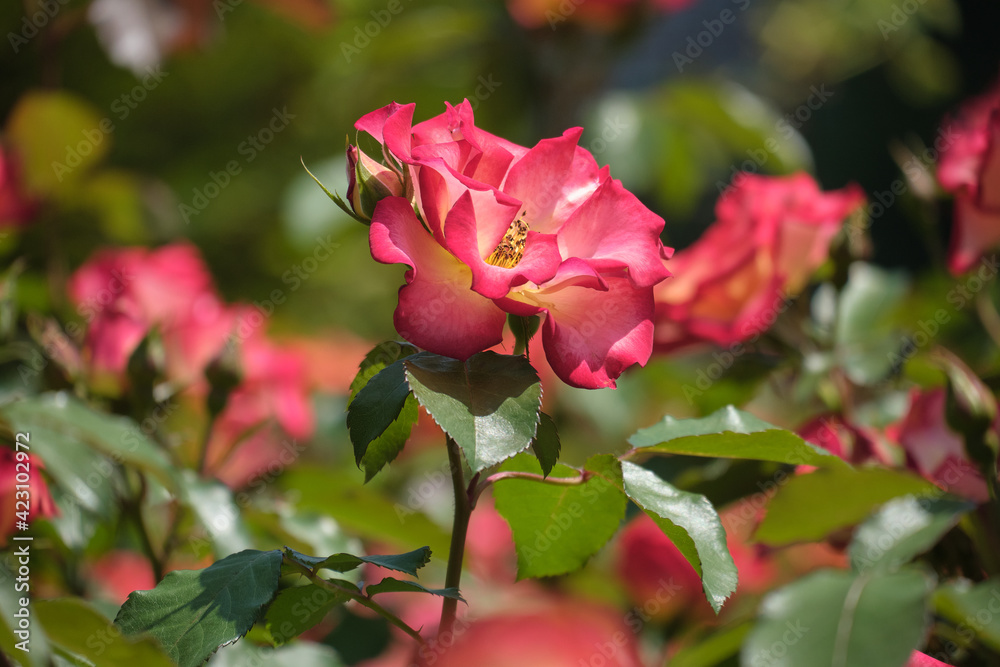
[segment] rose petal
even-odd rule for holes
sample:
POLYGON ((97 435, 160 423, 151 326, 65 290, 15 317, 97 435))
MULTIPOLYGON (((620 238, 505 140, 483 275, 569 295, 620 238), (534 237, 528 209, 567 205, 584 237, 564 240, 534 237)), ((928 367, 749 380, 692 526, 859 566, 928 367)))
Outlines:
POLYGON ((400 289, 399 302, 394 315, 395 328, 404 338, 429 351, 462 360, 501 341, 505 315, 493 302, 470 289, 472 275, 469 268, 437 243, 418 221, 409 202, 401 198, 385 198, 377 205, 370 230, 371 251, 374 258, 383 263, 404 263, 412 268, 404 275, 407 284, 400 289))

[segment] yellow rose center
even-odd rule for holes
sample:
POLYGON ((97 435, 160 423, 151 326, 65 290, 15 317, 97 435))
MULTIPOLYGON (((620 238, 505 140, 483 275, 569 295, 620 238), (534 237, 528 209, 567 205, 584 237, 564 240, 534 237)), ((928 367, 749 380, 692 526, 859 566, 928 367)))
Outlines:
POLYGON ((501 241, 486 261, 492 265, 504 268, 512 268, 518 264, 523 255, 528 229, 528 224, 518 217, 510 226, 504 235, 501 241))

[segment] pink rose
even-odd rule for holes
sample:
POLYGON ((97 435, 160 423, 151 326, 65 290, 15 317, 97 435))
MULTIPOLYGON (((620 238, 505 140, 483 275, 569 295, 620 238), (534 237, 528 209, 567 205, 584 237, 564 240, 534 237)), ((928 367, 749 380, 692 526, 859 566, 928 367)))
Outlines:
POLYGON ((108 249, 100 251, 74 273, 69 282, 68 292, 79 312, 88 322, 85 345, 89 358, 92 382, 103 388, 120 388, 129 358, 143 338, 156 327, 163 341, 167 377, 181 385, 197 380, 205 366, 222 350, 235 322, 234 313, 224 305, 216 292, 211 278, 196 248, 186 243, 179 243, 152 250, 142 248, 108 249))
POLYGON ((942 662, 925 654, 918 651, 913 651, 909 660, 904 667, 952 667, 950 664, 942 662))
MULTIPOLYGON (((241 382, 231 394, 224 409, 214 423, 207 459, 208 468, 222 481, 234 488, 242 487, 257 476, 278 473, 295 462, 315 428, 315 418, 311 402, 306 359, 293 349, 282 347, 271 342, 261 333, 255 333, 240 343, 241 382)), ((248 308, 243 313, 244 317, 252 311, 248 308)))
POLYGON ((123 604, 131 592, 138 590, 150 590, 157 585, 151 564, 145 556, 134 551, 122 550, 115 550, 103 555, 88 567, 89 578, 97 592, 107 599, 119 605, 123 604))
POLYGON ((546 314, 541 336, 545 353, 557 375, 570 385, 591 388, 614 386, 616 378, 630 365, 647 362, 652 346, 653 286, 669 275, 662 261, 668 254, 658 239, 664 221, 647 209, 604 169, 599 169, 592 155, 577 145, 582 129, 576 128, 527 150, 475 127, 471 105, 466 101, 427 121, 412 125, 414 106, 393 104, 363 116, 355 125, 379 141, 388 160, 397 162, 413 192, 413 198, 390 196, 380 200, 374 210, 370 232, 371 255, 381 263, 409 265, 393 321, 402 337, 434 353, 464 359, 501 342, 507 313, 523 316, 546 314))
POLYGON ((989 496, 985 482, 974 464, 968 460, 962 437, 950 429, 946 421, 945 412, 946 394, 943 388, 921 392, 916 390, 912 393, 909 411, 896 428, 896 438, 906 453, 907 465, 943 489, 981 503, 986 502, 989 496))
POLYGON ((12 226, 21 226, 32 220, 37 213, 40 204, 26 193, 21 176, 20 164, 9 150, 5 152, 0 146, 0 228, 12 226))
POLYGON ((443 640, 417 649, 415 664, 424 667, 466 667, 484 665, 492 667, 575 667, 600 664, 606 667, 641 667, 635 632, 626 623, 621 612, 574 600, 527 604, 528 609, 495 614, 470 622, 457 621, 453 644, 443 640))
POLYGON ((18 532, 14 523, 23 519, 14 515, 16 510, 22 510, 23 506, 17 508, 16 503, 27 499, 29 503, 27 520, 29 524, 37 518, 45 518, 58 515, 58 510, 52 499, 41 471, 44 467, 39 457, 31 454, 25 466, 23 461, 19 461, 15 451, 7 447, 0 447, 0 508, 4 508, 0 519, 0 547, 6 546, 9 537, 18 532), (17 474, 27 472, 30 478, 27 489, 18 490, 15 486, 21 483, 17 479, 17 474), (23 494, 27 490, 27 498, 23 494), (19 490, 23 495, 18 495, 19 490))
POLYGON ((956 116, 945 121, 942 132, 945 143, 938 167, 938 177, 941 185, 955 196, 954 220, 949 255, 949 268, 953 274, 960 274, 970 269, 986 251, 1000 244, 1000 84, 986 94, 971 100, 961 108, 956 116))
POLYGON ((722 195, 716 206, 717 221, 690 247, 676 254, 670 265, 675 277, 656 286, 656 347, 662 353, 704 340, 725 347, 748 339, 767 330, 785 308, 785 299, 799 292, 827 257, 830 241, 841 227, 843 220, 864 202, 864 194, 854 184, 840 191, 822 193, 811 176, 802 173, 783 178, 743 175, 722 195))

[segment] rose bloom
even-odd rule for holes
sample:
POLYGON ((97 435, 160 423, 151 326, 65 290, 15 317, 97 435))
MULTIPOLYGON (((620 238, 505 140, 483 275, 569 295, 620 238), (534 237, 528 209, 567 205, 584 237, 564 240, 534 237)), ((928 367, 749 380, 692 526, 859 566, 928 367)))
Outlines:
POLYGON ((16 227, 24 225, 34 218, 38 210, 38 202, 32 198, 26 193, 21 175, 21 166, 13 153, 0 147, 0 228, 12 226, 16 227))
POLYGON ((926 391, 915 390, 912 394, 909 410, 901 422, 891 429, 891 434, 902 447, 906 454, 907 466, 945 490, 981 503, 987 502, 989 496, 986 484, 976 466, 968 459, 962 437, 948 426, 945 413, 946 395, 943 387, 926 391))
POLYGON ((226 308, 217 294, 211 278, 197 249, 187 243, 177 243, 154 250, 143 248, 105 249, 100 251, 76 271, 69 281, 68 290, 71 299, 88 324, 85 340, 85 350, 89 363, 91 384, 103 391, 115 393, 122 385, 129 358, 146 335, 156 328, 162 338, 167 378, 181 385, 197 380, 205 366, 221 351, 235 321, 233 312, 226 308))
POLYGON ((996 85, 991 91, 966 103, 955 117, 946 120, 942 129, 943 146, 938 167, 938 177, 941 185, 955 196, 954 218, 949 255, 949 269, 956 275, 969 270, 986 251, 1000 244, 1000 85, 996 85))
MULTIPOLYGON (((372 135, 382 146, 387 168, 399 174, 391 194, 378 200, 371 217, 370 242, 373 257, 381 263, 409 265, 393 320, 402 337, 431 352, 463 360, 501 342, 507 314, 526 316, 545 314, 541 335, 546 356, 557 375, 570 385, 589 388, 610 387, 628 366, 647 362, 652 347, 653 286, 669 275, 662 261, 670 255, 658 239, 664 223, 594 161, 592 154, 577 145, 583 129, 575 128, 528 149, 476 128, 468 100, 429 120, 413 126, 414 105, 393 104, 363 116, 355 127, 372 135)), ((379 192, 391 180, 376 175, 379 192)))
POLYGON ((44 518, 58 515, 58 510, 50 494, 41 472, 42 464, 37 455, 30 455, 28 470, 30 478, 27 489, 17 490, 17 474, 26 472, 23 464, 19 469, 15 451, 7 447, 0 447, 0 506, 4 511, 0 519, 0 547, 6 546, 9 537, 17 532, 15 523, 21 520, 14 512, 23 510, 24 506, 17 507, 16 502, 28 500, 28 524, 38 518, 44 518), (27 491, 27 497, 22 493, 27 491))
POLYGON ((723 193, 716 205, 716 222, 691 246, 677 253, 670 265, 675 277, 656 286, 656 350, 666 352, 698 342, 708 342, 723 346, 736 344, 765 332, 785 308, 785 300, 801 291, 814 271, 826 260, 831 240, 840 229, 845 218, 864 203, 864 195, 857 185, 823 194, 813 178, 804 173, 778 178, 744 174, 723 193))

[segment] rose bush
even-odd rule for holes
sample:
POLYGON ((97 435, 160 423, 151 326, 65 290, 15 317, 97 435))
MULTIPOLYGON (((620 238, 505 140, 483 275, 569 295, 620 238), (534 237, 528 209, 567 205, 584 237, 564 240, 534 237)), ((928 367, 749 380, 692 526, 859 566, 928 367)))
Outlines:
POLYGON ((802 173, 781 178, 743 174, 720 198, 716 206, 716 221, 692 246, 677 253, 670 265, 675 277, 656 287, 656 348, 663 353, 701 341, 728 347, 766 331, 784 308, 784 300, 798 293, 826 258, 831 241, 846 217, 862 205, 865 196, 856 185, 824 194, 810 175, 802 173))
POLYGON ((947 139, 942 150, 938 167, 938 179, 943 187, 955 195, 954 218, 948 262, 951 273, 960 274, 971 268, 986 251, 1000 243, 1000 84, 982 96, 972 99, 958 111, 957 115, 945 121, 941 134, 947 139))
MULTIPOLYGON (((354 125, 380 142, 388 169, 399 175, 393 193, 413 192, 412 198, 386 195, 376 203, 371 216, 370 243, 373 257, 384 264, 402 263, 410 266, 393 320, 401 336, 431 352, 463 360, 500 342, 507 315, 528 316, 545 313, 542 338, 545 354, 558 376, 570 385, 590 388, 609 387, 629 365, 646 363, 652 347, 653 287, 669 275, 662 261, 670 256, 658 238, 665 223, 598 165, 590 153, 577 145, 583 129, 575 128, 528 149, 476 128, 471 105, 466 101, 429 120, 413 125, 414 105, 391 104, 364 116, 354 125)), ((351 164, 371 164, 371 159, 350 147, 351 164)), ((350 192, 367 185, 364 173, 355 170, 350 192)), ((380 185, 393 182, 383 171, 375 170, 380 185)))

